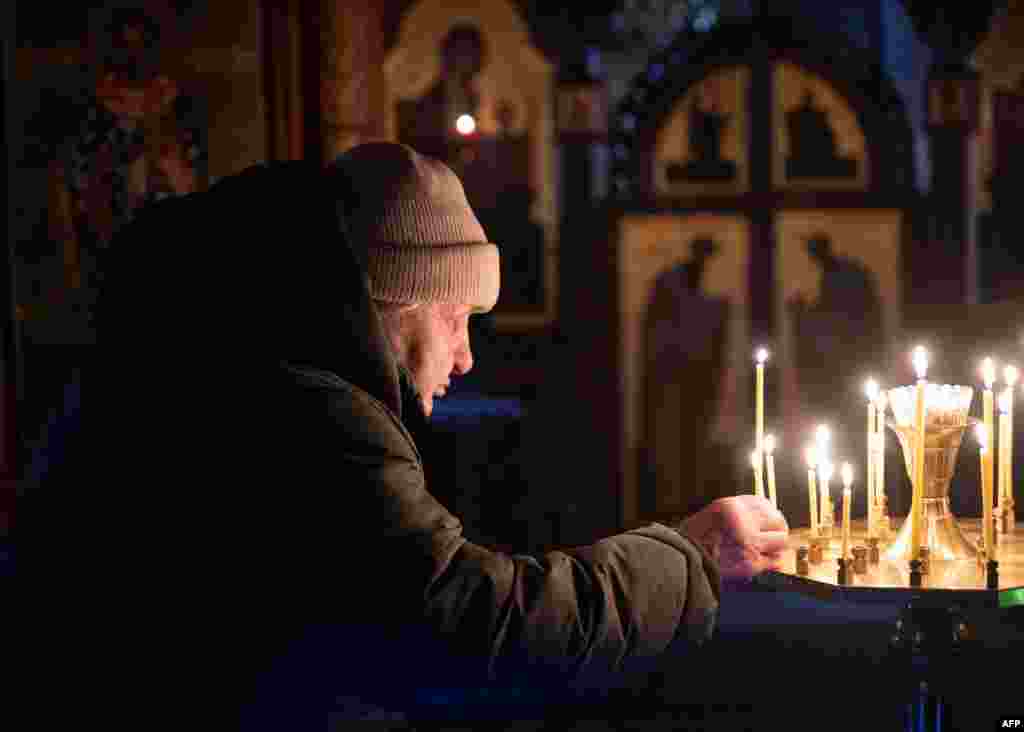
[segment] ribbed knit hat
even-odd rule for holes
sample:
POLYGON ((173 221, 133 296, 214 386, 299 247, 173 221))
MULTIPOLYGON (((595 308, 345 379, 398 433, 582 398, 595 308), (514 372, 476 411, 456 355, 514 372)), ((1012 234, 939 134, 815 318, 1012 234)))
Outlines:
POLYGON ((421 155, 408 146, 389 142, 371 142, 354 147, 333 162, 334 170, 342 173, 350 189, 342 213, 354 248, 364 257, 372 298, 393 303, 439 303, 468 304, 480 311, 490 310, 497 301, 500 281, 498 247, 489 242, 467 199, 462 185, 453 171, 441 161, 421 155))

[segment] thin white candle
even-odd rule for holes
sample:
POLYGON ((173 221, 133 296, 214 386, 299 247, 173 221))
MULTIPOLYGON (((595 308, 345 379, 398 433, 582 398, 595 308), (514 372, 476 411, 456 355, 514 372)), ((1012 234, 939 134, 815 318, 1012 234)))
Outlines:
POLYGON ((756 450, 750 454, 751 465, 754 475, 755 495, 764 498, 764 491, 761 472, 762 461, 760 453, 756 450))
POLYGON ((853 472, 852 465, 848 462, 843 464, 841 471, 842 478, 844 486, 843 495, 843 499, 842 540, 841 555, 844 559, 848 559, 851 528, 851 495, 853 476, 853 472))
POLYGON ((755 354, 756 364, 756 421, 755 425, 756 433, 755 449, 759 454, 763 454, 764 448, 764 420, 765 398, 764 393, 765 389, 764 372, 764 365, 768 357, 768 353, 766 349, 760 347, 755 354))
POLYGON ((994 469, 994 454, 997 448, 997 437, 994 413, 994 401, 993 386, 996 379, 996 371, 994 361, 990 356, 983 360, 981 371, 985 387, 983 394, 983 420, 986 438, 986 445, 990 459, 983 463, 983 469, 986 473, 985 477, 988 481, 990 486, 994 486, 995 482, 994 469))
POLYGON ((876 531, 884 525, 883 508, 885 504, 885 415, 888 403, 886 391, 880 391, 878 399, 877 412, 876 451, 876 460, 875 464, 876 474, 874 485, 874 495, 877 514, 875 527, 876 531))
POLYGON ((765 450, 765 458, 767 473, 767 478, 768 498, 776 509, 778 505, 776 490, 774 462, 773 452, 776 446, 774 436, 770 434, 765 436, 764 446, 765 450))
POLYGON ((869 537, 875 535, 874 516, 873 508, 875 501, 875 484, 876 472, 875 467, 877 448, 877 442, 876 435, 877 431, 876 406, 879 396, 879 387, 876 381, 869 379, 865 385, 865 391, 868 401, 868 421, 866 442, 867 450, 866 492, 867 508, 867 528, 869 537))
POLYGON ((998 399, 999 416, 998 429, 998 467, 997 471, 998 481, 998 491, 999 503, 1005 506, 1006 496, 1013 494, 1010 488, 1009 451, 1009 437, 1010 427, 1009 414, 1012 390, 1008 387, 1000 395, 998 399))
POLYGON ((928 359, 927 353, 923 347, 918 346, 913 352, 913 364, 918 377, 916 392, 915 419, 916 447, 914 465, 914 479, 911 509, 911 559, 918 559, 922 545, 922 535, 924 528, 924 474, 926 405, 925 400, 928 359))
POLYGON ((983 535, 983 545, 989 559, 993 558, 994 545, 993 538, 992 503, 993 501, 991 475, 991 453, 989 449, 988 432, 984 424, 980 422, 976 427, 976 434, 980 448, 981 470, 981 488, 983 535))
POLYGON ((834 468, 831 462, 821 460, 819 453, 819 473, 820 515, 821 525, 827 527, 833 525, 830 506, 829 483, 832 477, 834 468))
POLYGON ((1005 499, 1008 505, 1013 501, 1013 458, 1014 436, 1014 408, 1013 389, 1019 378, 1018 369, 1012 365, 1007 365, 1004 370, 1004 378, 1007 385, 1007 438, 1005 444, 1000 446, 1000 450, 1006 449, 1007 481, 1005 499))
POLYGON ((818 525, 818 512, 816 484, 817 450, 812 444, 805 449, 805 458, 808 469, 808 490, 811 533, 812 537, 817 536, 819 532, 818 525))

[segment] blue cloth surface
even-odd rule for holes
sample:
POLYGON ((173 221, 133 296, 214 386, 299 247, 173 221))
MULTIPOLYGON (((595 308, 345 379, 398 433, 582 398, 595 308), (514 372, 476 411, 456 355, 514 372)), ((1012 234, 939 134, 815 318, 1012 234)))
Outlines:
POLYGON ((821 600, 795 592, 750 590, 745 592, 730 593, 723 597, 719 613, 719 631, 725 633, 755 632, 760 629, 782 626, 845 625, 860 623, 896 623, 901 608, 897 605, 871 604, 821 600))

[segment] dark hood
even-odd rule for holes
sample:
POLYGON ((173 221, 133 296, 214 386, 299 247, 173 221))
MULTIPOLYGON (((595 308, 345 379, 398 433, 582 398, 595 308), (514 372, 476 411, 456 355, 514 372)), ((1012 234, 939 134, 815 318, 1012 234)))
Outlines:
POLYGON ((179 377, 225 363, 238 373, 283 362, 333 372, 377 397, 401 416, 401 396, 397 367, 369 293, 365 275, 340 226, 331 180, 320 166, 302 161, 257 165, 217 183, 207 191, 161 202, 145 210, 114 240, 104 263, 104 288, 97 310, 97 338, 104 360, 122 358, 144 370, 170 365, 179 377))

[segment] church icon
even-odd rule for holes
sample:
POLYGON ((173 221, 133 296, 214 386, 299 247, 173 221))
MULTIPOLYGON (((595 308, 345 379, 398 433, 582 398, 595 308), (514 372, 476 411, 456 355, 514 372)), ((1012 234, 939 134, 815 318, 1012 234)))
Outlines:
POLYGON ((718 112, 713 105, 707 109, 702 109, 699 101, 695 100, 690 107, 688 128, 689 160, 684 164, 675 161, 666 167, 666 177, 669 183, 679 183, 687 181, 730 181, 736 176, 736 162, 722 158, 721 143, 723 134, 729 123, 729 115, 718 112))
POLYGON ((786 113, 791 155, 786 160, 785 168, 787 178, 854 178, 857 174, 857 160, 838 155, 835 135, 825 111, 815 107, 813 94, 808 90, 804 95, 802 104, 786 113))

